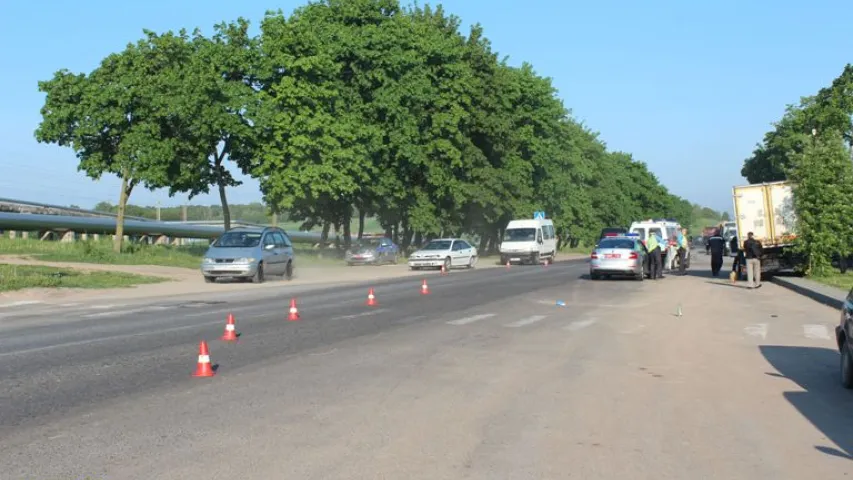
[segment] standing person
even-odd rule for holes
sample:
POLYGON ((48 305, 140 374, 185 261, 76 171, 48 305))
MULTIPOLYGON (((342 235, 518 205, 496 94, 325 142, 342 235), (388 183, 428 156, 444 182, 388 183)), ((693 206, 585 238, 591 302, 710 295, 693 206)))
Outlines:
POLYGON ((709 239, 709 243, 711 256, 711 268, 713 277, 717 277, 721 269, 723 262, 723 256, 725 248, 725 241, 721 235, 719 229, 715 229, 712 235, 709 239))
POLYGON ((744 254, 746 259, 748 286, 751 289, 761 287, 761 264, 760 259, 763 253, 763 247, 760 241, 756 240, 752 232, 748 232, 748 237, 744 244, 744 254))
POLYGON ((660 245, 659 237, 655 233, 650 233, 647 243, 647 248, 650 261, 650 279, 655 280, 661 277, 661 271, 662 267, 660 245))
POLYGON ((739 248, 738 244, 738 240, 737 236, 733 236, 730 242, 730 249, 735 255, 735 260, 733 261, 733 265, 731 274, 730 274, 732 282, 737 281, 741 276, 741 271, 745 266, 746 264, 743 250, 739 248))
POLYGON ((676 240, 677 248, 678 248, 677 252, 679 264, 679 275, 686 275, 686 253, 688 246, 687 228, 683 228, 678 236, 676 240))

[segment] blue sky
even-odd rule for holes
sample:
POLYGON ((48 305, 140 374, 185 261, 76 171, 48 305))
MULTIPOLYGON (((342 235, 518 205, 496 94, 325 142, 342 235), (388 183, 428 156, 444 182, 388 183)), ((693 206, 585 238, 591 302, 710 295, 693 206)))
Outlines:
MULTIPOLYGON (((610 149, 630 152, 649 167, 671 191, 690 200, 719 209, 731 209, 731 186, 745 182, 739 173, 744 158, 789 105, 829 84, 852 59, 853 40, 846 22, 853 10, 850 0, 818 0, 807 2, 758 0, 702 2, 663 0, 644 2, 633 0, 588 2, 549 0, 514 1, 446 0, 445 9, 461 17, 465 28, 476 21, 482 24, 495 49, 515 63, 530 61, 541 75, 551 77, 574 116, 599 132, 610 149)), ((12 2, 0 0, 0 64, 5 68, 0 83, 0 196, 45 202, 93 207, 98 201, 117 201, 118 181, 110 176, 95 182, 76 171, 76 160, 71 150, 37 143, 33 136, 43 99, 36 85, 62 67, 77 72, 91 72, 103 57, 140 38, 144 28, 161 31, 200 27, 208 33, 213 24, 243 16, 257 23, 267 9, 281 9, 288 14, 304 1, 260 2, 156 0, 121 2, 100 0, 12 2)), ((185 203, 187 197, 137 190, 131 196, 131 203, 173 205, 185 203)), ((256 183, 248 178, 244 185, 228 190, 232 204, 261 200, 256 183)), ((218 204, 216 195, 194 197, 195 204, 218 204)))

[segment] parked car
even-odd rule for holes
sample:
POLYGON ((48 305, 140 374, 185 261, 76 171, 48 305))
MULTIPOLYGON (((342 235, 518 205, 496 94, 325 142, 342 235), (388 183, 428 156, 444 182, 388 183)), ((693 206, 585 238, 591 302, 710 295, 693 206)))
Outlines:
POLYGON ((395 264, 398 262, 399 248, 391 239, 383 237, 373 237, 360 239, 345 252, 345 258, 348 266, 369 264, 372 265, 379 265, 385 263, 395 264))
POLYGON ((424 268, 439 268, 443 267, 448 270, 454 267, 458 267, 463 266, 469 268, 473 268, 477 261, 477 249, 464 240, 453 238, 448 239, 436 239, 431 241, 426 245, 412 254, 409 258, 408 265, 413 270, 418 270, 424 268))
POLYGON ((603 277, 618 276, 630 276, 642 282, 647 274, 647 249, 637 234, 627 234, 622 236, 608 237, 601 240, 591 255, 590 262, 590 277, 593 281, 603 277))
POLYGON ((215 282, 217 278, 235 278, 245 280, 251 279, 254 283, 262 283, 267 275, 279 275, 289 279, 293 277, 294 261, 294 254, 291 240, 285 231, 277 227, 238 227, 228 231, 214 241, 205 253, 201 268, 205 281, 209 283, 215 282))
POLYGON ((840 353, 840 376, 841 384, 846 388, 853 389, 853 288, 851 288, 846 297, 841 309, 839 325, 835 329, 837 345, 840 353))

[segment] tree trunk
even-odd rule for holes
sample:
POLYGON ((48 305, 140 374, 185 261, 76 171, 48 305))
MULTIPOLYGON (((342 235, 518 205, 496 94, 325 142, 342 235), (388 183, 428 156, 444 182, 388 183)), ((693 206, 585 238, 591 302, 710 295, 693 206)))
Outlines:
POLYGON ((328 238, 331 226, 331 222, 324 222, 321 234, 320 242, 321 244, 325 244, 328 242, 328 238))
POLYGON ((416 232, 415 235, 413 244, 415 248, 416 248, 423 244, 423 234, 420 232, 416 232))
MULTIPOLYGON (((351 245, 351 223, 348 218, 344 223, 343 226, 344 244, 345 248, 349 248, 351 245)), ((361 236, 359 234, 359 239, 361 236)))
POLYGON ((215 153, 215 169, 217 173, 217 185, 222 209, 224 229, 226 231, 230 230, 231 226, 231 221, 230 208, 227 199, 225 187, 223 180, 223 170, 222 162, 226 152, 224 148, 221 153, 217 155, 215 153))
POLYGON ((114 242, 114 251, 121 254, 124 234, 124 222, 127 203, 134 184, 128 180, 127 174, 123 174, 121 181, 121 188, 117 212, 115 237, 114 242))
POLYGON ((366 217, 366 213, 363 208, 359 208, 359 213, 358 236, 359 241, 363 238, 365 221, 366 217))

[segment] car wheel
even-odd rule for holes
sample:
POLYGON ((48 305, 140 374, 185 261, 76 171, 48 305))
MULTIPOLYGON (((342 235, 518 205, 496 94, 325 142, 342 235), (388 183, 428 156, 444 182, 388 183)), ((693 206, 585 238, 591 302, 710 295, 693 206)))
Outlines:
POLYGON ((643 266, 641 266, 641 270, 639 274, 640 275, 635 276, 635 279, 638 281, 644 281, 645 277, 645 270, 643 266))
POLYGON ((450 257, 446 257, 444 263, 444 267, 445 271, 449 271, 451 267, 452 262, 450 257))
POLYGON ((284 277, 286 278, 284 279, 291 280, 293 277, 293 265, 292 261, 288 261, 286 268, 284 277))
POLYGON ((258 266, 255 276, 252 278, 252 282, 258 284, 263 283, 265 279, 264 274, 264 267, 262 262, 258 266))
POLYGON ((541 263, 540 254, 538 253, 534 253, 531 257, 531 263, 534 265, 540 265, 541 263))
POLYGON ((600 275, 596 274, 597 273, 590 272, 590 279, 593 280, 598 280, 601 278, 600 275))
POLYGON ((476 263, 477 259, 478 258, 474 255, 472 255, 469 260, 469 263, 467 267, 468 269, 472 269, 476 263))
POLYGON ((215 277, 210 276, 206 276, 204 277, 205 283, 215 283, 216 280, 215 277))
POLYGON ((847 339, 845 338, 841 347, 840 364, 840 369, 841 383, 844 388, 853 389, 853 361, 847 339))

